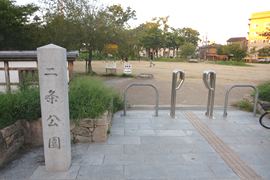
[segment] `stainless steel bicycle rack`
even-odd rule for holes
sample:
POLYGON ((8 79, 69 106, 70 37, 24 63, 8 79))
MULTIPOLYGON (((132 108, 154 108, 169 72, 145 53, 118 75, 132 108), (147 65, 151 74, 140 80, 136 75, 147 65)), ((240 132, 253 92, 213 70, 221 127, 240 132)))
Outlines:
POLYGON ((207 108, 207 112, 204 114, 207 116, 211 119, 213 118, 213 108, 214 104, 215 88, 216 75, 215 71, 211 70, 205 70, 203 74, 203 81, 205 85, 206 88, 209 89, 208 96, 207 108), (208 78, 210 74, 210 81, 209 83, 208 78))
POLYGON ((158 115, 158 111, 159 97, 159 93, 155 85, 148 83, 135 83, 128 85, 125 91, 124 98, 124 114, 120 115, 122 116, 126 116, 126 97, 127 91, 130 87, 135 86, 149 86, 153 87, 156 91, 156 101, 155 114, 156 118, 158 115))
POLYGON ((223 117, 227 117, 227 110, 228 100, 229 94, 232 88, 237 87, 251 87, 255 90, 256 96, 255 94, 255 99, 253 112, 253 116, 256 117, 256 113, 258 98, 258 91, 256 87, 252 85, 246 84, 235 84, 237 85, 233 85, 227 90, 225 98, 224 110, 223 117))
POLYGON ((173 72, 172 77, 172 83, 171 100, 170 117, 173 118, 175 118, 175 114, 176 98, 176 91, 180 89, 183 84, 183 83, 185 80, 185 74, 183 70, 179 69, 175 69, 173 72), (177 74, 179 74, 179 78, 177 82, 177 74))

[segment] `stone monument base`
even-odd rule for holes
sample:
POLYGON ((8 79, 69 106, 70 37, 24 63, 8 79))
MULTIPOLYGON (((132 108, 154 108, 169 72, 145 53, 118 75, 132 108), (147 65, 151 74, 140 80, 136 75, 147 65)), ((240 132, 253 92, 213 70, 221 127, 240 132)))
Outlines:
POLYGON ((105 142, 107 139, 107 133, 111 126, 112 120, 112 114, 110 111, 106 111, 102 117, 98 119, 93 119, 85 118, 81 120, 80 121, 78 125, 74 123, 71 124, 71 132, 70 130, 71 135, 71 139, 73 143, 80 143, 99 142, 105 142))

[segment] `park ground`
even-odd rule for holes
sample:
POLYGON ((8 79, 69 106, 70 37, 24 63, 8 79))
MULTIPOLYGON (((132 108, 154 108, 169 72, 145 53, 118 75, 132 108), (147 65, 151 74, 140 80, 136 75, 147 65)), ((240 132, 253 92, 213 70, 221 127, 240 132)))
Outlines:
MULTIPOLYGON (((149 67, 149 61, 129 61, 132 65, 132 74, 136 77, 125 81, 120 81, 123 83, 115 84, 114 87, 118 89, 123 97, 127 86, 132 83, 150 83, 155 85, 159 92, 159 105, 170 105, 171 99, 172 73, 174 69, 182 69, 185 73, 185 81, 181 89, 177 91, 177 100, 176 102, 178 106, 206 106, 208 91, 203 84, 202 77, 204 70, 214 70, 216 73, 216 83, 215 102, 215 106, 223 106, 224 104, 226 91, 231 86, 235 84, 250 84, 256 86, 261 83, 269 81, 270 73, 270 64, 262 64, 252 63, 253 67, 235 66, 229 66, 213 64, 208 62, 191 63, 185 62, 154 62, 156 66, 149 67), (142 79, 137 77, 141 73, 150 74, 154 75, 154 79, 142 79)), ((131 105, 155 105, 155 90, 151 87, 138 87, 134 86, 128 90, 127 97, 128 103, 131 105)), ((235 88, 231 90, 229 98, 229 104, 237 101, 242 100, 244 94, 250 94, 254 90, 251 88, 235 88)), ((92 65, 93 69, 97 74, 101 75, 106 73, 106 65, 104 61, 92 61, 92 65)), ((74 64, 74 72, 85 72, 85 61, 76 61, 74 64)), ((123 74, 124 69, 123 64, 116 60, 117 66, 117 74, 123 74)), ((103 77, 105 82, 117 77, 103 77)))

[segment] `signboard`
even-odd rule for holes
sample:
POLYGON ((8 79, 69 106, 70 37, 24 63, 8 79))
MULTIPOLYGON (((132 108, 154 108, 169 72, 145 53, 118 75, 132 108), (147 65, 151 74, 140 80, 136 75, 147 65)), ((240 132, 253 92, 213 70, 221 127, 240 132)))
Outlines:
POLYGON ((116 62, 112 61, 107 61, 106 64, 106 68, 112 69, 116 69, 116 62))
POLYGON ((132 72, 132 64, 130 63, 125 63, 124 66, 124 73, 127 74, 131 74, 132 72))

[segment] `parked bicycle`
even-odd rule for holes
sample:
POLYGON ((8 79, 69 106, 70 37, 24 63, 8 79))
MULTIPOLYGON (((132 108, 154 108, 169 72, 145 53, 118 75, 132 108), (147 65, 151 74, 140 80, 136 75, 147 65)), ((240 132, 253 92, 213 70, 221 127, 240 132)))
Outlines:
POLYGON ((270 106, 261 105, 263 106, 261 107, 265 110, 263 111, 267 111, 265 113, 261 115, 259 121, 262 126, 268 129, 270 129, 270 106))

